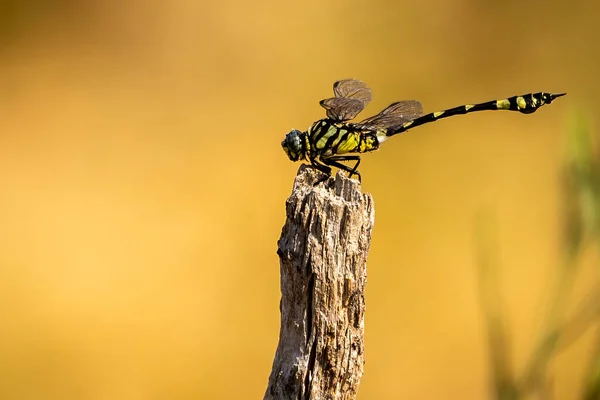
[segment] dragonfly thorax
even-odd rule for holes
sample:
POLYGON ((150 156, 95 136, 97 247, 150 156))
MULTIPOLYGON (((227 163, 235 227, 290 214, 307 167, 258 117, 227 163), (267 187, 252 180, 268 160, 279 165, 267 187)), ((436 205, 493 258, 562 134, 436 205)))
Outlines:
POLYGON ((288 133, 284 139, 281 144, 283 149, 291 161, 297 161, 305 158, 305 138, 306 134, 296 129, 294 129, 288 133))

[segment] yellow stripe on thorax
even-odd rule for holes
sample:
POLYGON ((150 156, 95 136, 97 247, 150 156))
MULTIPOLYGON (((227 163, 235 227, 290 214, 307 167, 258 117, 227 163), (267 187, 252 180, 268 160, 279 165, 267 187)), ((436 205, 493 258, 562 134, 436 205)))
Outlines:
POLYGON ((338 131, 337 138, 336 136, 330 146, 333 148, 338 145, 338 144, 346 134, 349 131, 346 129, 339 129, 338 131))
POLYGON ((322 149, 326 146, 327 142, 332 135, 337 135, 339 134, 339 130, 336 126, 332 125, 328 128, 328 129, 326 133, 315 143, 315 147, 318 149, 322 149))
POLYGON ((340 154, 354 152, 358 152, 361 150, 357 149, 360 142, 360 134, 356 132, 353 132, 345 135, 344 139, 339 141, 338 146, 337 144, 336 154, 340 154))

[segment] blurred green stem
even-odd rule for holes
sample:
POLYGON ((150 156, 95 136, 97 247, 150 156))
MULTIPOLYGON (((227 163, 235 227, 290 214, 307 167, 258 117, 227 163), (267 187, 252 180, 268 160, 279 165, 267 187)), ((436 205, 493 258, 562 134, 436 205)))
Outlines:
POLYGON ((549 361, 556 351, 558 342, 561 336, 561 323, 564 318, 565 305, 572 289, 575 273, 575 269, 577 254, 570 255, 560 270, 555 284, 556 288, 550 301, 545 322, 532 357, 518 386, 521 395, 525 395, 531 391, 538 389, 542 386, 546 372, 546 368, 549 361))
POLYGON ((600 398, 600 329, 596 333, 596 346, 588 367, 584 378, 582 398, 584 400, 596 400, 600 398))
POLYGON ((518 399, 510 357, 510 344, 506 331, 499 277, 499 265, 497 253, 497 241, 495 237, 495 225, 489 216, 483 216, 478 219, 476 236, 478 253, 479 291, 483 312, 486 323, 488 338, 488 346, 490 353, 492 376, 492 381, 495 397, 499 400, 511 400, 518 399))

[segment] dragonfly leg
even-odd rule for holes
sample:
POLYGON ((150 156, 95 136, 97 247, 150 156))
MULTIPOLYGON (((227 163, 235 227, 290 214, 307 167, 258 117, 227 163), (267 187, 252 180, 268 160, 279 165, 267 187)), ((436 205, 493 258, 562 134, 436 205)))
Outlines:
POLYGON ((349 176, 351 179, 353 175, 356 175, 360 183, 361 180, 361 176, 357 169, 361 161, 360 156, 356 155, 351 156, 333 156, 322 158, 322 162, 327 165, 331 165, 349 173, 349 176), (340 161, 356 161, 356 164, 352 168, 339 162, 340 161))
POLYGON ((310 159, 312 165, 318 170, 328 175, 331 175, 331 169, 329 166, 325 165, 313 158, 314 159, 310 159))

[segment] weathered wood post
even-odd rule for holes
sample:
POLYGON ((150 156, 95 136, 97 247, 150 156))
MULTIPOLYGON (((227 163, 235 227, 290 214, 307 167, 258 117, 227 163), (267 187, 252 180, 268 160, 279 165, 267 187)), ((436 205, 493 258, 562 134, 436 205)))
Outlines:
POLYGON ((308 166, 301 165, 295 180, 292 193, 286 203, 287 218, 278 245, 280 264, 282 298, 280 303, 281 319, 280 337, 264 399, 355 399, 363 372, 364 360, 364 331, 366 263, 374 220, 374 207, 371 195, 361 193, 359 181, 349 179, 339 172, 333 179, 308 166))

